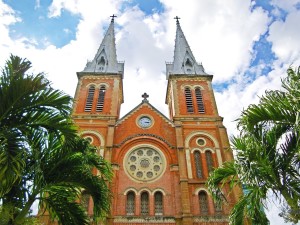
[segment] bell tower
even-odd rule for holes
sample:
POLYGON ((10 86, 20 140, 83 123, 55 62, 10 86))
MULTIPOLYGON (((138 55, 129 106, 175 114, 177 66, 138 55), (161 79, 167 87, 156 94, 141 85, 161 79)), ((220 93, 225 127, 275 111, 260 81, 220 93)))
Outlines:
MULTIPOLYGON (((230 207, 224 207, 220 205, 216 205, 209 194, 205 185, 210 172, 215 168, 221 166, 224 161, 230 161, 234 159, 232 153, 229 149, 229 142, 226 130, 222 122, 223 118, 219 116, 212 86, 212 82, 213 76, 206 73, 202 64, 197 63, 189 45, 181 28, 178 17, 175 17, 177 30, 175 42, 174 59, 172 63, 166 63, 166 74, 168 82, 166 97, 166 104, 168 105, 170 118, 173 122, 175 126, 176 139, 180 184, 182 215, 182 220, 183 224, 202 224, 204 215, 208 216, 210 222, 204 224, 215 224, 212 222, 221 222, 221 224, 227 224, 226 214, 228 215, 230 207), (216 219, 216 215, 223 219, 220 220, 216 219)), ((238 193, 232 193, 230 200, 231 206, 238 198, 238 193)))
POLYGON ((103 120, 118 119, 121 105, 123 102, 123 87, 122 83, 124 71, 124 64, 117 61, 115 42, 114 25, 114 14, 113 16, 110 25, 93 60, 88 62, 82 72, 77 72, 78 82, 75 97, 74 114, 74 118, 88 119, 91 118, 102 118, 103 120))
MULTIPOLYGON (((74 99, 73 119, 79 127, 82 136, 89 139, 93 145, 97 146, 101 155, 105 157, 106 160, 110 161, 111 151, 113 144, 114 130, 114 126, 120 115, 120 109, 123 102, 123 87, 124 63, 117 61, 114 27, 114 21, 115 15, 113 15, 109 26, 105 35, 93 60, 88 62, 82 72, 77 72, 78 82, 74 99)), ((92 212, 92 208, 88 211, 92 212)))

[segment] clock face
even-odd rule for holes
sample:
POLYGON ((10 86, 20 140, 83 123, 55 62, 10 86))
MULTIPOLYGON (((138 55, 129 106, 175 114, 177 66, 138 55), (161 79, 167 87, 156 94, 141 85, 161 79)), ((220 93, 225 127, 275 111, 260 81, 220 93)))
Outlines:
POLYGON ((151 126, 152 125, 152 121, 149 117, 145 116, 144 116, 140 118, 138 122, 139 126, 143 128, 147 128, 151 126))

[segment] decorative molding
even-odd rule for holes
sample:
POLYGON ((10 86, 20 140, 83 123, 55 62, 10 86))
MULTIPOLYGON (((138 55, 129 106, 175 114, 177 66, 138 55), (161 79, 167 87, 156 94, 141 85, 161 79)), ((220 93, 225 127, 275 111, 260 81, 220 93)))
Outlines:
POLYGON ((93 130, 82 130, 80 133, 81 136, 86 135, 88 136, 90 134, 94 134, 95 136, 99 138, 100 142, 100 147, 104 148, 103 147, 105 146, 105 142, 104 138, 101 133, 98 132, 93 130))
POLYGON ((141 223, 145 224, 145 223, 149 224, 166 223, 174 223, 174 225, 176 224, 175 218, 173 217, 154 216, 137 217, 133 216, 121 216, 119 217, 115 217, 113 220, 114 223, 141 223))
POLYGON ((220 215, 209 215, 205 216, 201 216, 193 217, 193 221, 197 223, 206 222, 229 222, 229 218, 228 216, 220 215))
POLYGON ((203 191, 210 196, 211 195, 209 191, 205 188, 203 187, 198 187, 200 188, 196 188, 194 192, 194 195, 198 195, 200 191, 203 191))
POLYGON ((189 84, 182 84, 180 88, 182 89, 180 90, 183 90, 187 87, 193 90, 197 89, 195 88, 200 88, 200 90, 204 90, 206 89, 202 86, 198 84, 193 84, 195 85, 189 84))
POLYGON ((119 164, 112 163, 111 166, 112 164, 112 169, 115 170, 119 170, 120 168, 119 164))
POLYGON ((134 195, 138 195, 138 191, 134 188, 132 187, 127 188, 124 192, 124 195, 127 195, 128 192, 132 191, 136 194, 134 195))
POLYGON ((124 143, 137 137, 153 137, 163 142, 168 145, 171 149, 175 149, 175 146, 172 145, 166 140, 160 136, 154 134, 150 134, 140 133, 141 134, 137 134, 129 136, 126 138, 119 144, 114 145, 115 148, 117 148, 121 147, 124 143))
POLYGON ((179 171, 179 165, 177 164, 171 164, 170 167, 170 171, 179 171))
POLYGON ((123 165, 125 172, 129 178, 135 181, 147 182, 148 183, 153 182, 161 177, 164 173, 166 169, 166 159, 164 155, 159 148, 152 145, 146 144, 141 144, 143 145, 138 145, 129 150, 124 156, 123 165))
POLYGON ((201 136, 205 136, 211 139, 213 142, 216 148, 219 148, 219 144, 216 138, 211 134, 207 132, 201 131, 194 131, 196 132, 192 132, 186 137, 185 142, 185 148, 189 148, 189 143, 192 137, 193 139, 193 137, 198 135, 201 136))

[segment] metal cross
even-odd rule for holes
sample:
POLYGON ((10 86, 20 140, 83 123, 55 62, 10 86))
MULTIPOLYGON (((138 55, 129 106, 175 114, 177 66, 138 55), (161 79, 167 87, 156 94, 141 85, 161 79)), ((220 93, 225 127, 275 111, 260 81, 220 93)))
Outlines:
POLYGON ((111 22, 114 22, 114 18, 117 17, 117 16, 113 14, 113 15, 109 17, 112 17, 111 22))
POLYGON ((142 95, 143 99, 144 97, 143 102, 145 101, 149 101, 146 99, 150 96, 146 93, 145 93, 142 95))
POLYGON ((181 19, 177 16, 173 18, 176 19, 176 24, 179 24, 179 19, 181 19))

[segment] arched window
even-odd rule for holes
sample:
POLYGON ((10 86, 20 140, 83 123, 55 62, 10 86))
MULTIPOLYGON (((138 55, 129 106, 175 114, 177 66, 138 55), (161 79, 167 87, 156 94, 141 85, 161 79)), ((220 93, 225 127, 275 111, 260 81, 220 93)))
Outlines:
POLYGON ((86 112, 90 112, 92 109, 94 94, 95 90, 95 86, 90 86, 89 91, 88 89, 88 94, 86 102, 85 109, 86 112))
POLYGON ((203 178, 202 164, 201 157, 201 153, 199 151, 195 151, 194 154, 194 159, 196 172, 197 178, 203 178))
POLYGON ((163 215, 163 194, 160 192, 156 192, 154 196, 155 204, 155 215, 163 215))
POLYGON ((214 202, 215 210, 216 213, 221 213, 222 211, 222 203, 220 202, 214 202))
POLYGON ((100 88, 99 93, 97 104, 96 109, 97 112, 102 112, 104 107, 104 105, 105 93, 106 89, 104 85, 103 84, 100 88))
POLYGON ((192 97, 191 90, 189 88, 185 88, 185 96, 187 111, 189 113, 194 113, 194 110, 192 97))
POLYGON ((208 214, 208 204, 207 195, 205 191, 200 191, 198 195, 199 200, 200 212, 203 215, 208 214))
POLYGON ((204 105, 202 95, 200 88, 196 88, 195 91, 196 99, 197 103, 198 113, 205 113, 204 105))
POLYGON ((141 195, 141 215, 149 215, 149 196, 147 192, 143 192, 141 195))
POLYGON ((210 151, 206 151, 205 153, 207 166, 209 174, 213 169, 213 162, 212 153, 210 151))
POLYGON ((126 207, 126 214, 129 215, 134 215, 135 211, 135 193, 133 191, 129 191, 131 192, 128 192, 127 196, 126 207))

